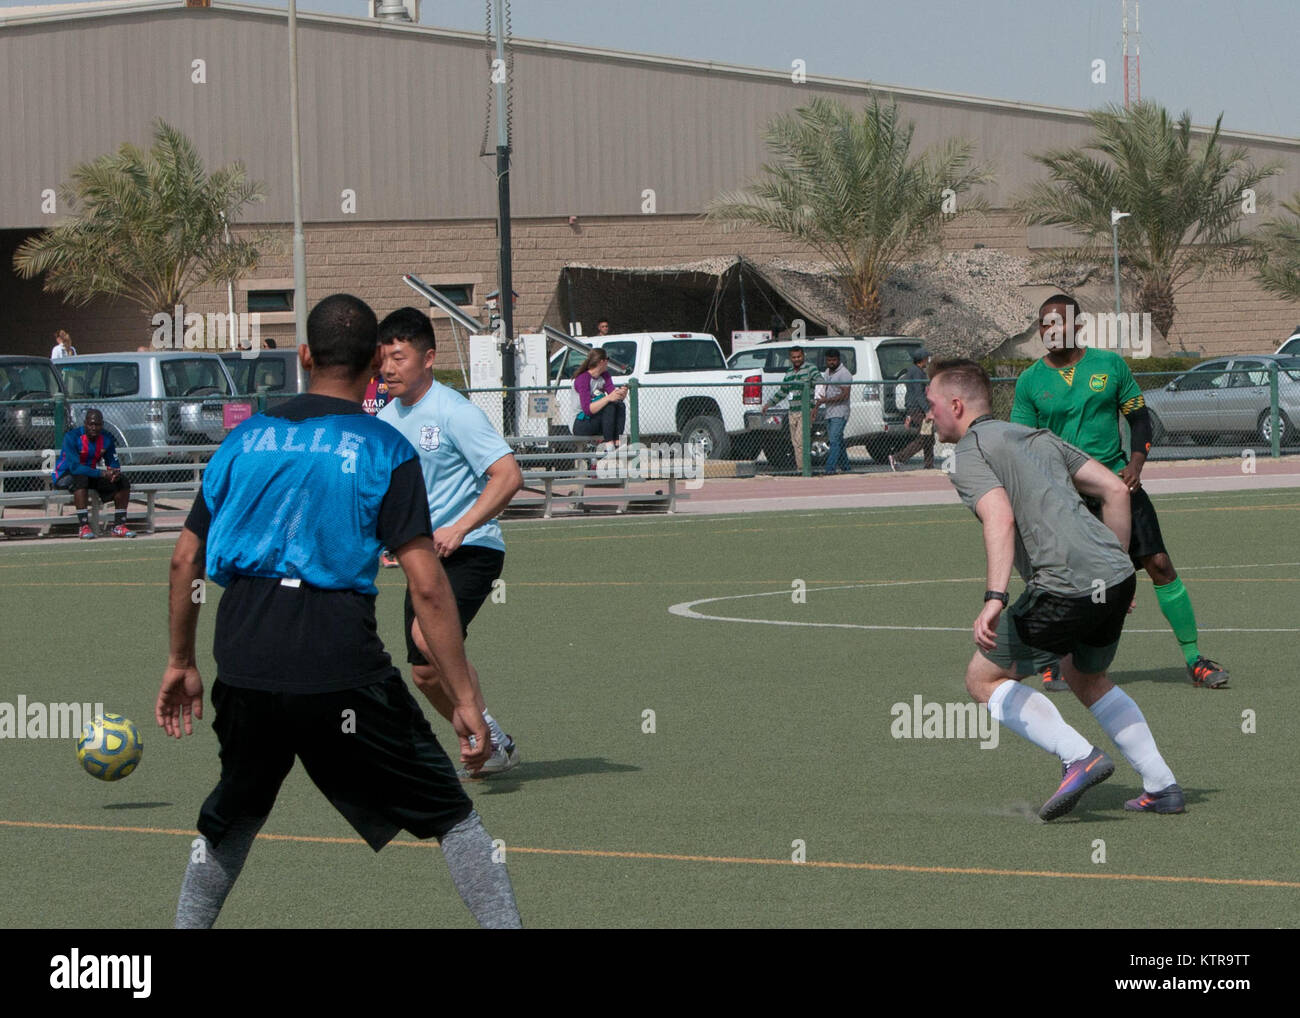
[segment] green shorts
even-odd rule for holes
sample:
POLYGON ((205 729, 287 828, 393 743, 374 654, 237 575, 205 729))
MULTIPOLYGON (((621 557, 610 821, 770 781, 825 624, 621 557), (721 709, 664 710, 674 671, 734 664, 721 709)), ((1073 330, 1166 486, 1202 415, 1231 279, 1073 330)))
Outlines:
POLYGON ((1040 672, 1067 655, 1072 655, 1075 668, 1086 675, 1104 672, 1112 663, 1136 585, 1136 575, 1131 573, 1127 578, 1106 589, 1098 600, 1091 595, 1063 596, 1029 586, 1011 607, 1001 613, 996 633, 997 643, 993 651, 979 651, 987 658, 999 666, 1021 675, 1040 672))

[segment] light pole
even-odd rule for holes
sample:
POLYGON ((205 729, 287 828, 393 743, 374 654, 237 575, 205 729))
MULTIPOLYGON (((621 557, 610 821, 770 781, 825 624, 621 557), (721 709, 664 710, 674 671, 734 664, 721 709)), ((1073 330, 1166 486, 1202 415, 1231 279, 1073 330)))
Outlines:
POLYGON ((296 0, 289 0, 288 28, 289 34, 291 158, 292 198, 294 225, 293 241, 294 303, 296 343, 302 344, 307 342, 306 329, 307 317, 306 294, 305 245, 302 215, 300 141, 298 82, 297 15, 296 0))
POLYGON ((1118 223, 1124 218, 1130 217, 1132 214, 1112 209, 1111 214, 1111 222, 1113 238, 1113 261, 1115 296, 1115 311, 1117 318, 1121 313, 1121 296, 1119 266, 1118 233, 1118 223))
MULTIPOLYGON (((228 279, 227 284, 228 310, 228 328, 232 330, 235 328, 235 315, 233 293, 233 279, 228 279)), ((224 211, 220 211, 219 215, 223 223, 223 241, 228 250, 231 243, 231 239, 226 216, 224 211)))
MULTIPOLYGON (((510 390, 517 385, 515 360, 511 250, 510 173, 510 125, 507 115, 507 93, 503 9, 502 0, 495 0, 495 25, 496 67, 502 72, 496 76, 496 111, 497 133, 496 166, 498 190, 499 285, 503 366, 503 387, 510 390)), ((503 426, 505 434, 517 434, 517 393, 510 392, 503 407, 503 426)))

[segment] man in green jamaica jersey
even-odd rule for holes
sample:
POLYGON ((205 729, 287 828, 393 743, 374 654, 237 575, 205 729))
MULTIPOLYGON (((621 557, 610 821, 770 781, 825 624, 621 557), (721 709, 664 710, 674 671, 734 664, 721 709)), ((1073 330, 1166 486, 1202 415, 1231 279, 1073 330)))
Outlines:
MULTIPOLYGON (((1128 551, 1136 568, 1144 569, 1153 581, 1157 601, 1181 647, 1194 686, 1216 689, 1227 687, 1229 672, 1199 653, 1197 624, 1189 596, 1166 551, 1154 506, 1141 485, 1140 474, 1151 446, 1151 424, 1142 394, 1125 360, 1114 351, 1076 345, 1073 322, 1081 312, 1077 300, 1061 293, 1048 297, 1039 310, 1039 331, 1049 352, 1018 377, 1010 421, 1033 428, 1045 428, 1115 471, 1129 485, 1133 528, 1128 551), (1122 412, 1131 428, 1131 459, 1125 459, 1118 420, 1122 412)), ((1056 667, 1044 671, 1044 688, 1054 692, 1067 688, 1056 667)))

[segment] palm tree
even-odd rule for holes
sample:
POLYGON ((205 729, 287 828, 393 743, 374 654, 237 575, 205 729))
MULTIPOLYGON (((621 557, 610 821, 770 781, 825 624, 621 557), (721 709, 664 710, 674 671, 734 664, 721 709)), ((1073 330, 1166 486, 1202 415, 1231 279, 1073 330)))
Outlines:
MULTIPOLYGON (((972 143, 955 139, 913 158, 909 155, 915 125, 901 122, 896 104, 884 105, 874 94, 859 117, 841 103, 820 97, 769 124, 764 138, 775 157, 745 189, 723 193, 706 207, 707 217, 728 226, 753 225, 782 233, 819 252, 830 263, 844 290, 850 321, 855 332, 878 333, 882 325, 881 287, 893 269, 938 243, 943 223, 953 217, 952 205, 975 186, 992 180, 990 171, 972 164, 972 143)), ((961 212, 984 210, 987 203, 969 197, 962 201, 961 212)))
POLYGON ((238 162, 207 175, 194 145, 179 131, 158 119, 151 148, 147 153, 130 144, 74 168, 63 190, 64 201, 74 210, 68 220, 23 242, 13 257, 16 271, 26 279, 44 274, 44 289, 80 306, 97 297, 124 298, 151 315, 157 312, 171 313, 194 289, 209 281, 224 283, 257 266, 262 236, 224 241, 226 219, 233 220, 244 205, 264 199, 260 185, 249 180, 238 162))
POLYGON ((1288 202, 1282 203, 1282 207, 1289 215, 1277 217, 1264 225, 1253 239, 1256 252, 1259 256, 1258 279, 1265 289, 1282 297, 1300 301, 1300 191, 1288 202))
MULTIPOLYGON (((1122 272, 1136 288, 1139 311, 1151 314, 1154 326, 1167 337, 1176 314, 1175 293, 1208 271, 1237 269, 1254 259, 1251 247, 1240 231, 1248 191, 1279 171, 1277 163, 1254 168, 1242 147, 1226 148, 1219 139, 1222 114, 1205 137, 1193 137, 1190 112, 1173 121, 1164 107, 1146 100, 1126 109, 1114 106, 1089 113, 1093 136, 1083 148, 1055 150, 1030 156, 1048 170, 1048 179, 1035 182, 1015 204, 1027 225, 1063 226, 1082 236, 1082 243, 1039 259, 1063 267, 1096 267, 1112 273, 1111 210, 1131 213, 1118 229, 1122 272)), ((1255 198, 1260 206, 1268 203, 1267 193, 1255 198)))

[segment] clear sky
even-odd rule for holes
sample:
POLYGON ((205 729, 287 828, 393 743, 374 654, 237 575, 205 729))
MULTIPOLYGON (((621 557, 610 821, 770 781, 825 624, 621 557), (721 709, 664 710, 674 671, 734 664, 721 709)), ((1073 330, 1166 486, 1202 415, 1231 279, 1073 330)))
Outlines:
MULTIPOLYGON (((806 61, 808 73, 1082 109, 1123 101, 1120 0, 706 0, 511 0, 515 36, 765 68, 789 69, 796 58, 806 61), (1093 84, 1093 60, 1105 60, 1105 84, 1093 84)), ((1300 37, 1300 0, 1141 0, 1142 92, 1177 113, 1189 109, 1198 124, 1210 124, 1221 111, 1228 129, 1300 138, 1300 101, 1296 100, 1296 44, 1300 37)), ((478 31, 484 30, 485 0, 423 0, 421 24, 478 31)), ((299 9, 365 16, 366 0, 302 0, 299 9)), ((0 7, 29 5, 40 0, 0 0, 0 7)))

